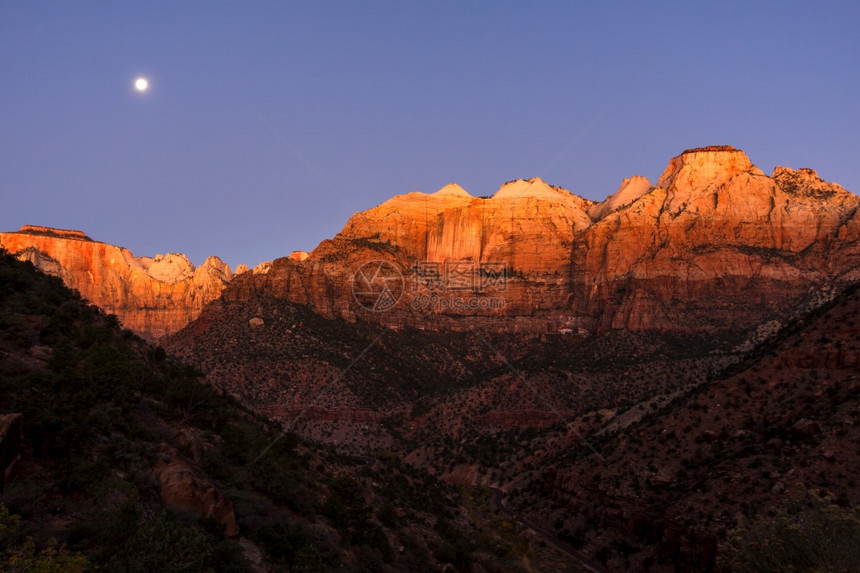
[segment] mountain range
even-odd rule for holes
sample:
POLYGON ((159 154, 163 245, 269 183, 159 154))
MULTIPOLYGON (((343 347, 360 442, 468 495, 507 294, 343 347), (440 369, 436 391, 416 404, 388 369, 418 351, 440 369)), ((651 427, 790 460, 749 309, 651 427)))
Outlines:
POLYGON ((536 179, 507 182, 490 198, 473 197, 453 183, 432 194, 415 192, 393 198, 376 207, 353 215, 340 233, 308 254, 298 253, 234 274, 215 256, 196 269, 183 255, 136 257, 126 250, 90 240, 82 233, 26 226, 17 232, 0 234, 0 245, 64 280, 89 300, 115 314, 131 329, 152 340, 176 331, 195 318, 206 303, 218 297, 229 282, 226 298, 246 298, 256 291, 309 306, 322 316, 373 321, 392 327, 414 326, 459 331, 478 325, 497 331, 547 333, 562 330, 602 332, 614 329, 738 333, 811 306, 857 278, 860 198, 837 185, 823 181, 813 170, 777 167, 768 177, 741 151, 724 145, 689 150, 672 159, 655 185, 639 175, 625 180, 617 191, 598 204, 536 179), (355 298, 356 274, 366 262, 387 261, 398 278, 397 303, 385 312, 374 312, 355 298))
POLYGON ((855 324, 860 276, 860 197, 806 169, 776 168, 767 176, 741 151, 725 145, 687 150, 671 160, 656 183, 635 175, 600 203, 587 200, 537 178, 507 182, 492 197, 474 197, 453 183, 432 194, 409 192, 349 218, 341 232, 309 253, 298 253, 235 272, 214 256, 196 269, 182 254, 135 257, 128 250, 92 240, 83 233, 31 226, 0 235, 0 247, 64 282, 131 330, 199 370, 209 385, 310 443, 345 454, 397 464, 450 484, 493 488, 526 519, 612 570, 729 568, 730 534, 778 508, 797 487, 821 489, 849 509, 858 502, 856 431, 860 328, 855 324))

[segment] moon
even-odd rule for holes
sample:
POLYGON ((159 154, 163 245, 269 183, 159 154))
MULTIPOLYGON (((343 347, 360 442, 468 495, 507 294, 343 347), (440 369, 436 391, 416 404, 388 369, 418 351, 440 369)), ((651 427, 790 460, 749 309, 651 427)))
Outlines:
POLYGON ((134 85, 136 90, 140 92, 146 92, 149 86, 149 83, 147 79, 143 77, 140 77, 135 80, 134 85))

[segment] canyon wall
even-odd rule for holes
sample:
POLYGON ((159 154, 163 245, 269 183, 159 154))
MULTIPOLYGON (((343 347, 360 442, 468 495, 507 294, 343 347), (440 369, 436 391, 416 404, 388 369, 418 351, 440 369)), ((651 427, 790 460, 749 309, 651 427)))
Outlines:
POLYGON ((0 245, 62 279, 94 303, 119 316, 125 326, 153 339, 175 331, 198 316, 203 305, 223 294, 228 301, 243 300, 260 291, 309 306, 323 316, 374 321, 390 326, 464 330, 478 326, 500 331, 580 334, 616 329, 697 332, 741 331, 773 319, 782 320, 860 277, 860 198, 837 185, 824 181, 812 170, 777 167, 768 177, 741 151, 724 145, 689 150, 672 159, 655 185, 641 175, 624 180, 618 190, 602 202, 589 201, 538 179, 508 181, 492 197, 474 197, 453 183, 432 194, 412 192, 352 216, 339 234, 308 253, 298 252, 231 277, 230 269, 214 256, 196 270, 183 255, 136 259, 128 250, 93 241, 80 232, 27 227, 16 233, 0 233, 0 245))
POLYGON ((768 177, 741 151, 724 145, 690 150, 672 159, 655 186, 642 176, 625 179, 617 192, 597 204, 536 179, 506 183, 492 198, 475 198, 453 183, 432 194, 415 192, 393 198, 376 207, 354 215, 334 239, 324 242, 305 259, 278 259, 267 274, 241 275, 227 291, 227 297, 240 299, 260 290, 307 305, 326 316, 378 321, 393 327, 468 329, 477 326, 510 331, 581 333, 612 329, 690 331, 744 330, 771 319, 785 318, 798 308, 857 278, 860 264, 858 197, 835 184, 822 181, 813 170, 777 167, 768 177), (370 310, 354 291, 382 291, 389 285, 398 304, 370 310), (363 265, 375 260, 388 262, 376 284, 367 284, 363 265))
POLYGON ((625 207, 603 217, 577 236, 572 250, 571 309, 575 314, 591 317, 595 328, 674 329, 688 325, 717 330, 727 325, 746 328, 787 312, 820 289, 857 280, 860 226, 858 197, 837 185, 822 181, 813 170, 776 168, 770 178, 752 164, 743 152, 727 148, 708 148, 686 152, 672 160, 654 188, 625 207))
POLYGON ((0 233, 0 247, 24 260, 28 260, 46 273, 59 277, 70 287, 79 291, 84 298, 108 312, 116 315, 124 326, 149 339, 156 339, 179 330, 197 317, 205 304, 220 296, 222 290, 232 277, 231 269, 217 257, 210 257, 196 269, 184 255, 170 254, 153 257, 136 257, 126 249, 93 240, 81 232, 26 225, 17 232, 0 233))

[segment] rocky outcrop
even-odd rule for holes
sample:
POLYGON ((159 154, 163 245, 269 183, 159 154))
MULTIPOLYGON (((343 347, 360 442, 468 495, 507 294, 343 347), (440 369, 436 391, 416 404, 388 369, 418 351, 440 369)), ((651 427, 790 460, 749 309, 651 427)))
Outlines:
POLYGON ((569 292, 570 248, 577 230, 588 228, 592 221, 586 211, 593 203, 537 179, 507 182, 490 198, 473 197, 453 183, 432 194, 415 192, 393 198, 377 207, 354 215, 336 237, 322 242, 306 259, 286 258, 275 260, 266 273, 243 273, 226 295, 231 300, 242 300, 259 291, 310 306, 324 316, 379 321, 393 327, 412 325, 421 327, 463 329, 476 323, 462 324, 462 317, 476 317, 491 329, 552 332, 572 324, 560 309, 569 292), (355 297, 361 275, 379 277, 374 261, 390 262, 383 280, 397 291, 392 294, 397 303, 380 313, 355 297))
POLYGON ((725 145, 689 150, 672 159, 655 186, 639 175, 628 179, 602 203, 593 203, 537 179, 508 182, 489 198, 474 197, 453 183, 432 194, 415 192, 395 197, 372 209, 354 215, 334 239, 324 242, 306 258, 276 259, 267 273, 245 274, 225 294, 235 301, 261 291, 310 306, 326 317, 362 318, 400 327, 468 329, 477 326, 509 331, 586 333, 610 329, 696 331, 741 331, 767 320, 786 317, 797 307, 842 284, 860 279, 860 199, 837 185, 823 181, 812 170, 776 168, 771 176, 764 175, 743 152, 725 145), (368 311, 366 300, 352 295, 363 280, 368 291, 393 287, 387 296, 398 303, 368 311), (370 261, 386 261, 390 266, 367 273, 370 261))
POLYGON ((611 213, 629 205, 654 188, 647 178, 640 176, 635 176, 630 178, 624 179, 618 190, 601 203, 596 203, 589 208, 588 213, 592 220, 598 221, 604 218, 611 213))
POLYGON ((209 480, 196 464, 185 458, 176 450, 165 445, 162 449, 162 460, 157 463, 153 471, 153 476, 159 484, 161 497, 166 506, 183 511, 189 511, 201 517, 213 518, 224 527, 224 534, 228 537, 234 537, 239 534, 232 502, 217 488, 209 480))
POLYGON ((91 238, 81 231, 75 230, 59 229, 48 227, 33 225, 23 225, 19 231, 19 233, 26 233, 34 235, 40 235, 49 237, 86 240, 90 242, 91 238))
POLYGON ((116 315, 124 326, 147 338, 156 339, 178 330, 197 317, 205 304, 218 297, 232 276, 230 268, 217 257, 210 257, 196 269, 185 256, 180 254, 158 255, 154 257, 136 257, 126 249, 92 240, 81 232, 30 226, 24 226, 16 233, 0 233, 0 247, 22 259, 31 261, 36 267, 49 274, 59 277, 70 287, 79 291, 84 298, 108 312, 116 315))
MULTIPOLYGON (((323 316, 376 321, 389 326, 463 330, 478 327, 501 331, 586 334, 614 329, 696 332, 744 331, 764 322, 780 320, 824 301, 843 285, 860 279, 860 199, 836 184, 825 182, 812 170, 778 167, 768 177, 741 151, 724 145, 688 150, 673 159, 655 185, 640 175, 624 180, 617 191, 598 204, 537 179, 508 181, 492 197, 474 197, 454 183, 430 194, 413 191, 351 217, 341 232, 309 253, 297 252, 249 270, 243 265, 223 296, 238 302, 263 293, 309 306, 323 316)), ((95 242, 79 232, 27 227, 17 233, 0 234, 2 246, 66 281, 94 303, 118 315, 126 326, 154 339, 177 330, 198 315, 203 305, 218 297, 231 275, 228 267, 213 257, 196 270, 182 254, 137 259, 124 249, 95 242)))
POLYGON ((770 178, 752 164, 743 152, 725 146, 688 151, 672 160, 654 189, 622 209, 607 215, 576 237, 572 251, 572 309, 577 316, 587 317, 586 326, 599 329, 698 329, 747 328, 787 313, 813 290, 842 280, 855 280, 860 228, 857 215, 858 197, 804 170, 797 172, 778 167, 770 178))
POLYGON ((353 216, 337 238, 352 240, 364 239, 398 246, 416 260, 431 262, 460 261, 505 263, 512 271, 523 273, 537 272, 542 274, 568 271, 570 262, 570 245, 575 232, 589 226, 592 222, 586 211, 593 204, 561 188, 550 186, 539 178, 519 180, 506 183, 489 199, 473 197, 457 185, 451 184, 432 194, 415 192, 393 198, 379 206, 353 216))

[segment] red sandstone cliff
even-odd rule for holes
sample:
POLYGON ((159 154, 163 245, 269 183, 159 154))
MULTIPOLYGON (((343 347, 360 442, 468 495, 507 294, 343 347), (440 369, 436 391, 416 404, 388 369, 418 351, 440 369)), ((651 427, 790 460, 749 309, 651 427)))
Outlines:
POLYGON ((28 260, 45 272, 59 277, 70 287, 79 291, 84 298, 108 312, 116 314, 124 326, 145 337, 156 339, 178 330, 197 317, 205 304, 218 297, 232 275, 228 266, 216 257, 209 257, 201 267, 195 268, 184 255, 170 254, 153 258, 135 256, 126 249, 93 240, 80 231, 59 230, 28 225, 13 233, 0 233, 0 247, 22 259, 28 260))
POLYGON ((335 239, 324 241, 306 258, 276 259, 268 273, 242 274, 225 296, 232 300, 245 298, 258 290, 310 306, 323 315, 378 320, 393 326, 411 325, 460 329, 464 328, 458 317, 477 315, 495 330, 542 330, 568 326, 569 319, 561 310, 569 292, 571 246, 576 233, 593 223, 587 211, 595 204, 537 179, 507 182, 491 199, 473 197, 454 183, 432 194, 415 192, 393 198, 377 207, 354 215, 335 239), (388 260, 399 272, 398 304, 385 312, 370 312, 354 299, 356 273, 366 261, 388 260))
POLYGON ((688 151, 673 159, 653 189, 625 207, 602 218, 577 237, 573 248, 572 309, 576 314, 593 318, 599 328, 672 329, 691 324, 717 329, 727 324, 745 328, 786 312, 817 288, 838 282, 857 280, 860 228, 857 196, 834 184, 822 181, 812 170, 777 168, 769 178, 739 150, 719 147, 688 151))
POLYGON ((643 176, 628 179, 602 203, 593 203, 536 179, 506 183, 492 198, 476 198, 452 183, 432 195, 416 192, 400 196, 352 217, 337 238, 324 242, 305 259, 279 259, 266 274, 242 274, 227 291, 228 298, 241 299, 258 290, 313 307, 324 316, 361 317, 395 326, 408 325, 462 329, 481 324, 500 330, 581 332, 616 328, 697 331, 741 330, 773 318, 784 317, 801 304, 836 285, 857 280, 860 263, 860 198, 837 185, 822 181, 813 170, 778 168, 768 177, 741 151, 723 145, 686 151, 672 160, 654 187, 643 176), (373 259, 389 261, 403 276, 398 304, 384 312, 368 312, 353 298, 355 272, 373 259), (505 280, 474 285, 452 284, 447 265, 461 266, 480 282, 484 264, 492 271, 504 268, 505 280))
MULTIPOLYGON (((778 168, 768 177, 741 151, 724 145, 690 150, 672 159, 655 186, 641 176, 628 179, 602 203, 591 202, 537 179, 507 182, 490 198, 473 197, 453 183, 432 194, 412 192, 350 217, 342 232, 310 253, 296 253, 237 275, 223 295, 229 300, 244 300, 258 291, 307 305, 324 316, 377 321, 391 326, 466 329, 479 325, 496 330, 577 333, 608 329, 700 331, 744 330, 769 320, 783 318, 834 288, 860 278, 860 198, 837 185, 821 180, 813 170, 778 168), (384 304, 369 311, 368 299, 386 288, 384 304), (388 262, 383 272, 373 266, 372 260, 388 262)), ((134 257, 126 250, 92 241, 81 233, 26 227, 17 233, 0 234, 0 245, 66 281, 94 303, 119 316, 125 325, 151 338, 174 332, 196 317, 204 304, 219 296, 230 276, 229 268, 214 257, 195 270, 181 254, 152 259, 134 257)))
POLYGON ((506 183, 489 199, 473 197, 457 185, 451 184, 432 194, 415 192, 395 197, 377 207, 353 216, 338 236, 346 240, 372 237, 374 241, 396 244, 417 260, 432 261, 499 261, 520 272, 544 274, 569 271, 570 247, 574 233, 589 226, 592 222, 586 211, 593 203, 559 188, 550 186, 538 177, 529 181, 519 180, 506 183))

